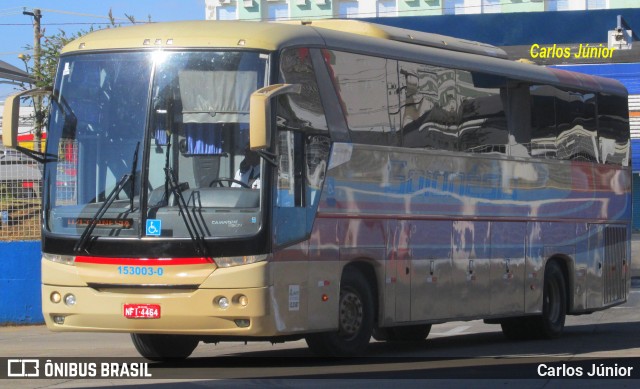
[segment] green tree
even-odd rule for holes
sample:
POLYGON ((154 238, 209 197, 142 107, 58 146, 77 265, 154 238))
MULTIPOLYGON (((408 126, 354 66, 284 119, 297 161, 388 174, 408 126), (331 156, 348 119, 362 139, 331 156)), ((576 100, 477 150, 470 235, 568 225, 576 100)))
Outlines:
MULTIPOLYGON (((54 82, 59 60, 60 52, 64 46, 76 39, 96 30, 108 28, 115 28, 121 26, 114 17, 111 8, 108 14, 109 22, 104 25, 99 25, 96 29, 93 25, 87 30, 81 30, 69 35, 62 28, 56 33, 49 35, 46 34, 46 29, 42 29, 41 42, 41 63, 39 71, 35 69, 32 62, 32 56, 27 54, 22 54, 18 57, 23 60, 30 75, 36 80, 35 87, 53 87, 54 82)), ((124 13, 126 18, 132 25, 137 23, 134 16, 124 13)), ((33 52, 33 46, 29 45, 24 47, 28 52, 33 52)), ((152 18, 149 16, 149 23, 152 18)))

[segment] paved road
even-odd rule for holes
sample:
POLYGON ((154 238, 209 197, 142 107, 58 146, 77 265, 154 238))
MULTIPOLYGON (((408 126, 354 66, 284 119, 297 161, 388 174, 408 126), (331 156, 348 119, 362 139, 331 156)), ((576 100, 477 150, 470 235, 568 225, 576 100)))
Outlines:
MULTIPOLYGON (((144 380, 86 379, 52 379, 0 381, 0 387, 24 388, 111 387, 138 387, 142 385, 160 385, 164 388, 191 387, 350 387, 429 387, 466 388, 470 385, 492 387, 515 384, 522 388, 609 387, 638 387, 640 378, 629 380, 607 378, 603 380, 587 377, 592 365, 605 367, 634 368, 635 377, 640 377, 640 289, 632 289, 628 304, 589 315, 568 318, 566 332, 560 340, 550 341, 510 342, 503 337, 498 326, 485 324, 480 321, 447 323, 435 326, 426 342, 409 344, 371 343, 369 357, 343 360, 324 360, 312 357, 303 341, 272 345, 268 343, 244 343, 201 344, 187 362, 179 365, 150 364, 153 378, 144 380), (541 372, 548 374, 550 368, 564 368, 564 373, 581 368, 586 379, 569 380, 546 376, 538 378, 538 368, 542 363, 548 367, 541 372), (166 381, 160 377, 172 377, 166 381)), ((127 334, 53 333, 40 326, 26 327, 0 328, 0 357, 77 358, 98 358, 90 361, 108 361, 112 357, 138 357, 127 334)))

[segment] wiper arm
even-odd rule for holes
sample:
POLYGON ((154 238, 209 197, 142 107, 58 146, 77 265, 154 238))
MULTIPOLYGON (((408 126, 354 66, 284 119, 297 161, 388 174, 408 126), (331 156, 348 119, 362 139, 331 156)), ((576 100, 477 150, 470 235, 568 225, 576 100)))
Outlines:
POLYGON ((138 160, 138 154, 140 143, 138 141, 134 152, 130 176, 131 183, 130 200, 130 211, 133 211, 134 207, 135 182, 136 169, 138 160))
POLYGON ((165 168, 164 166, 165 176, 164 190, 165 199, 167 206, 169 199, 169 193, 172 193, 176 198, 179 211, 194 246, 195 252, 199 255, 206 257, 208 257, 207 248, 204 242, 204 237, 198 229, 199 225, 196 227, 195 217, 192 216, 184 199, 180 185, 176 181, 174 171, 170 164, 171 148, 172 144, 171 140, 172 136, 169 132, 165 158, 165 168))
POLYGON ((168 184, 171 192, 176 197, 179 210, 190 237, 193 243, 196 253, 201 256, 208 257, 207 248, 204 242, 204 238, 194 220, 183 196, 178 184, 176 183, 172 167, 165 167, 166 180, 166 184, 168 184))
POLYGON ((90 253, 86 250, 86 246, 90 238, 93 231, 98 224, 98 220, 102 218, 117 196, 132 177, 132 174, 125 174, 114 188, 109 194, 107 198, 90 221, 81 236, 79 240, 74 247, 74 252, 83 252, 90 253))
POLYGON ((135 171, 137 164, 140 142, 138 142, 135 149, 132 164, 131 173, 123 175, 118 183, 109 194, 98 210, 94 215, 83 232, 80 238, 74 247, 74 252, 84 252, 89 253, 86 249, 87 244, 98 222, 103 216, 129 181, 132 181, 130 199, 130 211, 133 211, 133 197, 135 186, 135 171))

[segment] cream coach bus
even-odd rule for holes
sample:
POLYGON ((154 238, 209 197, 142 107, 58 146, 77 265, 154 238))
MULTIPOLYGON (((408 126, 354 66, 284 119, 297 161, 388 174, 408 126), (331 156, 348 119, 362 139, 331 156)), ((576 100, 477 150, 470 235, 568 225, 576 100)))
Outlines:
MULTIPOLYGON (((566 315, 589 313, 623 303, 629 291, 631 187, 627 91, 615 81, 510 61, 500 49, 479 43, 353 21, 317 21, 299 24, 201 21, 151 24, 93 32, 71 43, 62 51, 54 90, 25 92, 8 99, 4 118, 14 118, 22 95, 51 93, 44 175, 42 250, 42 297, 45 322, 52 331, 130 332, 136 349, 152 360, 188 357, 200 341, 263 340, 277 342, 304 338, 312 350, 323 355, 355 355, 363 353, 371 338, 390 341, 426 339, 433 322, 480 319, 501 325, 507 338, 556 338, 562 333, 566 315)), ((16 121, 5 120, 3 140, 16 149, 16 121)))

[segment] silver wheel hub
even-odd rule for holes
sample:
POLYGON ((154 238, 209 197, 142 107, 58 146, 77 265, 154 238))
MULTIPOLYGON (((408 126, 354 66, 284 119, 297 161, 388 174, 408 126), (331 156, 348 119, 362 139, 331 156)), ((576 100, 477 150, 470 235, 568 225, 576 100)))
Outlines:
POLYGON ((341 294, 339 318, 340 329, 339 331, 342 336, 346 338, 352 338, 356 336, 362 326, 363 318, 363 305, 361 300, 358 295, 351 291, 346 290, 341 294))

